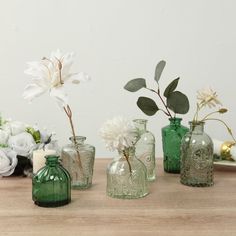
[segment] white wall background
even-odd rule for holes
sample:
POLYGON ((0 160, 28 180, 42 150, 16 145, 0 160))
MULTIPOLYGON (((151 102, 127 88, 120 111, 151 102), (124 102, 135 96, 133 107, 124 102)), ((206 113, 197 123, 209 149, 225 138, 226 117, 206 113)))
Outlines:
MULTIPOLYGON (((209 85, 217 91, 222 102, 230 111, 225 115, 225 119, 236 132, 236 96, 235 92, 236 66, 236 1, 222 0, 90 0, 0 0, 0 110, 3 116, 33 124, 38 123, 40 127, 46 126, 50 129, 56 131, 61 144, 65 143, 70 133, 69 125, 65 115, 48 95, 43 96, 37 99, 30 105, 22 99, 22 92, 29 79, 23 72, 26 67, 26 62, 39 59, 50 54, 52 50, 59 48, 65 52, 75 51, 77 55, 74 67, 74 71, 86 71, 94 78, 90 83, 69 87, 70 103, 73 110, 76 127, 79 134, 87 136, 88 142, 96 146, 97 152, 97 157, 110 157, 116 155, 105 150, 104 146, 98 135, 98 130, 105 120, 116 115, 124 115, 130 118, 147 118, 136 106, 138 95, 151 95, 143 91, 136 93, 130 93, 122 89, 124 85, 130 78, 143 77, 149 79, 150 86, 155 85, 153 78, 156 63, 162 59, 166 60, 167 64, 160 83, 163 88, 173 79, 180 75, 179 89, 188 95, 192 106, 191 111, 184 118, 185 125, 192 118, 195 108, 195 91, 209 85)), ((160 128, 167 124, 166 117, 161 113, 149 118, 149 129, 155 134, 157 142, 157 157, 162 155, 160 128)), ((207 132, 213 137, 224 140, 229 138, 223 127, 217 123, 208 123, 207 132)))

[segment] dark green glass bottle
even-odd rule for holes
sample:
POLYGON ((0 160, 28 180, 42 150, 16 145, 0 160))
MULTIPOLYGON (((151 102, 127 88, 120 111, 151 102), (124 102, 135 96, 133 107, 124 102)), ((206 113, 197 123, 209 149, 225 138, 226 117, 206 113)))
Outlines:
POLYGON ((168 126, 162 128, 162 140, 163 148, 164 160, 163 158, 164 171, 170 173, 180 173, 180 149, 182 137, 187 133, 189 129, 188 128, 181 125, 181 118, 171 118, 169 119, 170 123, 168 126))
POLYGON ((59 156, 49 155, 45 157, 46 159, 46 166, 42 168, 33 176, 32 183, 32 197, 35 204, 42 207, 56 207, 68 204, 71 200, 71 179, 69 174, 66 169, 61 166, 58 160, 59 156))

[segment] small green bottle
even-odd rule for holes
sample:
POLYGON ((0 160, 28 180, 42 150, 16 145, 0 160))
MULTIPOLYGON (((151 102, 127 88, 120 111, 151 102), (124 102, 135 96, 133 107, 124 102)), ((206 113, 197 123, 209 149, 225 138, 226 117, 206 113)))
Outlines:
POLYGON ((184 135, 188 132, 188 128, 181 125, 181 118, 178 118, 174 117, 176 118, 171 118, 169 119, 170 123, 168 126, 162 128, 162 140, 164 157, 163 162, 164 167, 164 171, 170 173, 180 173, 180 151, 181 141, 184 135))
POLYGON ((48 155, 44 158, 46 158, 46 166, 42 168, 33 176, 32 183, 32 198, 35 204, 42 207, 57 207, 65 205, 71 202, 71 179, 69 174, 60 164, 58 160, 59 156, 52 155, 48 155))

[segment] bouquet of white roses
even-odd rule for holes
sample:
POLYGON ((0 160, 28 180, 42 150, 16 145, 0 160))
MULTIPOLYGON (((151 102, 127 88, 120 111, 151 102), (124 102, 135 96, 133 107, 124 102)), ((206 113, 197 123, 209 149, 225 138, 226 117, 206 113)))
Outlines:
POLYGON ((25 174, 26 168, 29 173, 32 168, 32 154, 34 150, 40 149, 46 145, 50 143, 52 135, 47 133, 46 130, 40 130, 35 126, 31 126, 19 121, 13 121, 10 119, 6 120, 0 119, 0 176, 8 176, 14 173, 14 174, 18 175, 25 174))

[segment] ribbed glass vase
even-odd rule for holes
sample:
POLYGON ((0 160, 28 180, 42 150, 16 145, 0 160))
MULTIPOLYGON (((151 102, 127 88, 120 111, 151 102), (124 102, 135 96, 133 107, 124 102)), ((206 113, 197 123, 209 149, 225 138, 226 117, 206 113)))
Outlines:
POLYGON ((90 187, 91 187, 92 183, 93 172, 95 155, 95 147, 91 145, 83 143, 86 139, 86 137, 81 136, 77 136, 75 141, 73 137, 70 137, 71 144, 69 144, 62 148, 62 154, 61 152, 63 166, 67 169, 71 176, 72 180, 72 188, 75 189, 86 189, 90 187))
POLYGON ((163 161, 164 171, 170 173, 180 173, 180 151, 181 141, 183 137, 188 131, 189 129, 186 127, 181 125, 182 118, 171 118, 169 119, 170 123, 168 126, 162 128, 162 141, 164 158, 163 161))
POLYGON ((155 153, 155 138, 153 134, 149 131, 146 130, 147 120, 143 119, 137 119, 133 120, 135 126, 138 130, 140 139, 136 142, 135 147, 135 151, 136 157, 142 161, 146 167, 147 169, 147 177, 148 181, 154 181, 156 178, 156 172, 155 153))
POLYGON ((128 199, 132 199, 144 197, 149 193, 148 188, 147 175, 147 171, 145 166, 140 160, 135 157, 135 148, 127 148, 126 150, 119 152, 119 157, 113 160, 111 164, 108 165, 107 170, 107 195, 114 198, 128 199), (126 159, 126 158, 129 158, 130 168, 126 159), (131 172, 129 171, 131 167, 131 172))
POLYGON ((204 131, 204 122, 194 123, 190 122, 190 130, 184 137, 182 141, 181 148, 181 174, 180 176, 182 184, 191 186, 202 187, 213 186, 213 143, 211 139, 204 131))
POLYGON ((71 179, 69 173, 59 164, 58 160, 59 156, 49 155, 46 158, 46 165, 42 168, 33 176, 32 183, 32 197, 35 204, 42 207, 57 207, 68 204, 71 200, 71 179))

